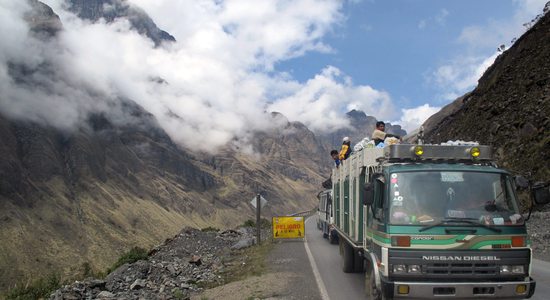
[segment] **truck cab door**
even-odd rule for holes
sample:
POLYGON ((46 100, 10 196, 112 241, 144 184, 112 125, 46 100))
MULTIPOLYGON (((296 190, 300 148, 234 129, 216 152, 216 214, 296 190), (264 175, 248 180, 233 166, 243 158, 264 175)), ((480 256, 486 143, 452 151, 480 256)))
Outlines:
POLYGON ((377 231, 382 230, 384 226, 385 217, 384 208, 385 184, 385 179, 383 174, 377 173, 378 174, 373 174, 371 183, 370 183, 365 187, 367 195, 365 195, 365 200, 366 198, 368 203, 367 216, 367 230, 372 231, 377 231))

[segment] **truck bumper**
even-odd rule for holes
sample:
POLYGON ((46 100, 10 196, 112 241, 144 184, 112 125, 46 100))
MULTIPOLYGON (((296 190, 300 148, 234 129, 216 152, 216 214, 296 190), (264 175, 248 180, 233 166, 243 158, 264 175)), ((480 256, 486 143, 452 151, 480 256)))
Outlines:
POLYGON ((416 299, 439 298, 466 299, 494 298, 505 299, 522 299, 529 298, 534 294, 536 282, 530 277, 524 281, 504 282, 462 282, 458 283, 434 282, 389 282, 382 278, 382 289, 387 298, 401 298, 416 299), (521 292, 522 287, 517 286, 524 285, 525 291, 521 292), (401 287, 401 294, 400 291, 400 286, 408 286, 408 288, 401 287), (402 293, 407 289, 409 293, 402 293), (519 288, 520 292, 517 292, 519 288))

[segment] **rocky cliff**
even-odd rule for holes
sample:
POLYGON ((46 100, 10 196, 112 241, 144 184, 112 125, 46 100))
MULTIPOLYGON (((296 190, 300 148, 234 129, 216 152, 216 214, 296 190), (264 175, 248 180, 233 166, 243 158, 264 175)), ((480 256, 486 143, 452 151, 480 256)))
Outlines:
POLYGON ((543 17, 508 49, 498 57, 494 63, 479 80, 478 85, 473 91, 459 98, 424 123, 426 141, 437 143, 452 139, 473 140, 493 146, 500 165, 515 172, 526 175, 533 180, 550 181, 550 14, 546 13, 543 17))

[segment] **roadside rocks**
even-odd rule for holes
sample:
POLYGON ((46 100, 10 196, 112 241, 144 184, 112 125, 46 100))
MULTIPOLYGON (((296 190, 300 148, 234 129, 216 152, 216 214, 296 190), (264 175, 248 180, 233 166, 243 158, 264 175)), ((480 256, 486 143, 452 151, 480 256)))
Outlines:
POLYGON ((241 249, 254 244, 253 230, 243 228, 236 230, 228 230, 220 232, 212 231, 205 232, 195 229, 186 228, 173 238, 166 241, 149 252, 148 260, 141 260, 131 264, 124 264, 109 274, 104 280, 94 279, 88 279, 64 286, 50 296, 50 300, 79 299, 179 299, 189 299, 192 294, 198 293, 206 286, 218 284, 222 284, 223 278, 219 275, 225 268, 225 262, 233 260, 237 254, 231 249, 241 249), (238 243, 239 247, 235 247, 238 243))
POLYGON ((550 261, 550 233, 548 230, 548 221, 550 218, 550 212, 533 212, 530 219, 527 223, 528 232, 531 242, 531 246, 533 250, 534 257, 541 260, 550 261))

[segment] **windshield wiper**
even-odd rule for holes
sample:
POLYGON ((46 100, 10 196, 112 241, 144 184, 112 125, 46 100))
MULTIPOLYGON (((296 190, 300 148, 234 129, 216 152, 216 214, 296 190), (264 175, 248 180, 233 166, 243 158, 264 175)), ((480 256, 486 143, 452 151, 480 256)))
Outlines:
POLYGON ((479 222, 477 219, 473 218, 445 218, 439 222, 431 225, 428 225, 420 229, 419 232, 422 232, 441 225, 452 223, 465 223, 483 227, 493 231, 496 232, 501 232, 502 230, 493 226, 490 226, 479 222))

